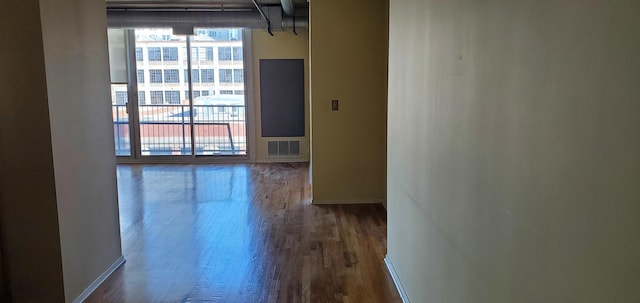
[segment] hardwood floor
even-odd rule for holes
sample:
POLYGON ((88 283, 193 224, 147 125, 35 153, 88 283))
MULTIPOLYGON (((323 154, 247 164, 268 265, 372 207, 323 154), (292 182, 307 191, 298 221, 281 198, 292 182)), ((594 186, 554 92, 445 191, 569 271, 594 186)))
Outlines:
POLYGON ((118 179, 123 252, 127 262, 96 290, 86 302, 367 302, 401 302, 391 279, 385 269, 383 259, 386 252, 386 212, 381 205, 351 205, 319 206, 310 204, 309 168, 307 164, 243 164, 239 165, 139 165, 118 167, 118 179))

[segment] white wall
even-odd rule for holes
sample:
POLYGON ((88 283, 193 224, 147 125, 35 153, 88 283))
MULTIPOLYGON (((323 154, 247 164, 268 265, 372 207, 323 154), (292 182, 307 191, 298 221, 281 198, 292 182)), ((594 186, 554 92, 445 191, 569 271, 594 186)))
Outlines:
POLYGON ((479 1, 463 0, 449 1, 391 0, 390 11, 389 98, 388 131, 388 257, 394 265, 411 302, 640 302, 640 111, 640 2, 633 0, 609 1, 479 1))
POLYGON ((67 301, 72 301, 121 256, 115 166, 113 131, 111 119, 108 56, 105 1, 100 0, 66 1, 47 1, 41 0, 40 4, 50 121, 56 192, 63 266, 65 296, 67 301))

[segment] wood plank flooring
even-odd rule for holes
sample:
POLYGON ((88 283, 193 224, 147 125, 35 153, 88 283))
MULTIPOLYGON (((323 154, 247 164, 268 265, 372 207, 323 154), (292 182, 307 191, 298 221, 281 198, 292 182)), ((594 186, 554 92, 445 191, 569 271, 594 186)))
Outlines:
POLYGON ((237 165, 124 165, 117 167, 123 251, 127 262, 96 290, 86 302, 357 302, 401 302, 392 281, 384 267, 383 259, 386 252, 386 212, 381 205, 355 205, 321 206, 310 204, 309 168, 307 164, 241 164, 237 165))

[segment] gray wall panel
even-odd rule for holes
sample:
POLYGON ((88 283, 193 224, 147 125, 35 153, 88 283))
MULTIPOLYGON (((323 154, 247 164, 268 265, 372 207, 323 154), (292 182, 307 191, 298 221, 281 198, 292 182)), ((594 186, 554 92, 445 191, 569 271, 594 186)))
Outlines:
POLYGON ((262 137, 305 137, 305 120, 304 67, 304 59, 260 59, 260 84, 262 137))

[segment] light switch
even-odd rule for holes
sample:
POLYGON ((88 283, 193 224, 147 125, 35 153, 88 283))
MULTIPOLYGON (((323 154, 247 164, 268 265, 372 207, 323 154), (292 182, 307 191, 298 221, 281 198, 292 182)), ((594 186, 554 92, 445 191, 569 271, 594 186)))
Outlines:
POLYGON ((332 102, 331 103, 332 111, 336 111, 339 110, 339 100, 335 99, 330 101, 332 102))

